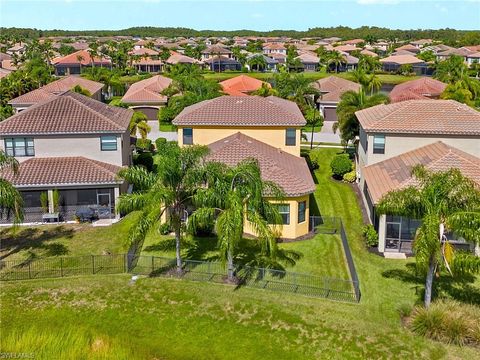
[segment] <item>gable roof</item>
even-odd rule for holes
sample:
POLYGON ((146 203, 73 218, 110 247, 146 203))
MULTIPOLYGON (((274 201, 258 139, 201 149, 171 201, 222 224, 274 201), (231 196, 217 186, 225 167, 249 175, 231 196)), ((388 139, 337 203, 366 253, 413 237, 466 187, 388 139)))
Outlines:
POLYGON ((357 92, 361 89, 361 85, 355 82, 351 81, 335 76, 331 76, 317 80, 312 85, 324 94, 316 101, 320 103, 323 102, 339 102, 342 94, 347 91, 353 91, 357 92))
POLYGON ((52 82, 41 87, 13 99, 8 103, 14 105, 26 104, 31 105, 56 96, 66 91, 71 90, 78 85, 87 90, 90 94, 94 94, 103 88, 104 84, 77 76, 71 75, 52 82))
POLYGON ((295 156, 238 132, 232 135, 208 145, 211 151, 207 157, 208 160, 224 163, 230 166, 234 166, 246 159, 253 158, 258 161, 261 172, 262 178, 267 181, 272 181, 282 188, 285 194, 290 197, 306 195, 315 191, 315 185, 305 160, 304 158, 295 156))
POLYGON ((408 64, 417 64, 424 63, 424 61, 419 59, 413 55, 393 55, 379 60, 380 62, 385 63, 394 63, 399 65, 408 64))
POLYGON ((229 79, 228 79, 219 83, 223 89, 226 94, 234 96, 244 96, 261 88, 264 83, 269 87, 271 87, 270 84, 246 75, 240 75, 229 79))
POLYGON ((401 101, 418 99, 422 99, 426 100, 430 98, 438 98, 448 85, 436 79, 425 77, 421 77, 421 78, 414 80, 409 81, 396 85, 392 90, 389 95, 392 103, 401 101))
POLYGON ((355 113, 363 129, 367 132, 400 133, 426 134, 441 135, 439 134, 453 135, 476 136, 480 135, 480 113, 464 104, 451 100, 409 100, 390 104, 382 104, 358 111, 355 113))
POLYGON ((374 164, 365 167, 362 172, 365 178, 370 196, 374 204, 378 203, 383 196, 390 191, 397 190, 408 186, 415 185, 416 182, 411 173, 412 168, 416 165, 421 164, 431 171, 447 171, 453 168, 457 168, 461 171, 463 175, 469 178, 480 186, 480 159, 467 153, 438 141, 434 143, 374 164))
POLYGON ((166 61, 166 63, 171 64, 185 63, 190 64, 201 64, 204 63, 200 61, 191 57, 189 57, 185 55, 174 51, 170 51, 171 55, 166 61))
POLYGON ((41 134, 75 134, 98 133, 124 133, 128 128, 130 120, 133 114, 133 110, 110 106, 88 97, 71 91, 67 91, 57 96, 38 103, 8 118, 0 123, 0 134, 4 135, 41 134))
POLYGON ((166 103, 168 99, 167 96, 160 94, 165 89, 172 83, 172 79, 159 75, 151 77, 132 84, 122 98, 121 101, 125 103, 166 103))
POLYGON ((320 61, 319 57, 314 54, 315 53, 306 52, 302 52, 295 58, 298 59, 303 63, 313 63, 318 64, 320 61))
POLYGON ((223 47, 219 45, 212 45, 202 51, 202 54, 216 54, 214 55, 223 54, 230 54, 232 53, 230 50, 223 47))
POLYGON ((87 65, 91 65, 92 60, 94 64, 105 64, 107 65, 111 64, 111 60, 104 57, 92 57, 88 51, 89 50, 80 50, 70 54, 62 57, 58 57, 52 60, 52 65, 67 65, 76 64, 87 65))
POLYGON ((32 186, 47 186, 68 185, 91 184, 121 184, 123 181, 117 178, 117 174, 121 167, 114 165, 82 157, 56 157, 42 158, 34 157, 20 163, 19 171, 16 175, 8 167, 0 171, 1 176, 17 187, 32 186))
POLYGON ((235 126, 239 127, 264 126, 304 126, 306 122, 298 106, 293 102, 272 96, 265 98, 257 96, 222 96, 214 99, 204 101, 187 107, 173 120, 173 124, 178 125, 221 126, 235 126))

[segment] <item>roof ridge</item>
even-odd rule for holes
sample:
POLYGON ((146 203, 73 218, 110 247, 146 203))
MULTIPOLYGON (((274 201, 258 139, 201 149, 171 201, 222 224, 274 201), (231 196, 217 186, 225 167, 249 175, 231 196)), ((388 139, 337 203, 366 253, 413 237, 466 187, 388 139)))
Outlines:
POLYGON ((102 165, 104 164, 108 166, 109 166, 121 168, 121 166, 113 165, 115 164, 104 163, 100 161, 92 159, 82 156, 77 156, 93 164, 96 168, 100 169, 105 172, 115 175, 117 174, 116 172, 109 169, 105 166, 102 165))

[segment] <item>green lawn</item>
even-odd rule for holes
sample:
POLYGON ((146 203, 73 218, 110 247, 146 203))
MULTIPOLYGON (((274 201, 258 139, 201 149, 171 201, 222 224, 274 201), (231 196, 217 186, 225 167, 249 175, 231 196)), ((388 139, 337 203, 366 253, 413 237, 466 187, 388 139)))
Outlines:
MULTIPOLYGON (((359 274, 362 296, 360 304, 349 304, 282 293, 217 284, 160 278, 142 278, 132 285, 127 275, 104 275, 59 279, 1 283, 1 348, 3 352, 34 352, 37 359, 259 359, 418 359, 472 359, 480 357, 479 349, 444 345, 415 336, 401 325, 398 309, 404 305, 412 305, 422 298, 423 280, 412 271, 412 260, 387 260, 366 250, 361 239, 362 216, 351 185, 331 180, 329 165, 331 159, 340 149, 322 149, 313 150, 312 157, 321 165, 315 176, 318 187, 315 197, 320 214, 342 217, 359 274)), ((282 248, 302 252, 305 256, 296 264, 296 270, 305 272, 338 267, 339 250, 332 238, 324 235, 314 240, 282 244, 282 248)), ((453 285, 445 275, 442 281, 436 280, 442 295, 480 304, 480 284, 478 279, 465 277, 463 283, 453 285)), ((110 233, 110 243, 120 244, 124 238, 129 218, 110 228, 96 229, 88 236, 89 229, 73 235, 72 239, 84 239, 96 244, 103 240, 95 232, 110 233)), ((168 246, 152 248, 160 240, 148 237, 144 251, 171 251, 168 246)), ((214 241, 203 243, 204 249, 192 248, 206 256, 215 255, 214 241)), ((68 242, 64 237, 59 237, 58 242, 68 242)))
MULTIPOLYGON (((221 73, 209 73, 202 75, 207 79, 212 79, 216 81, 222 81, 243 74, 265 81, 273 78, 274 74, 272 73, 260 73, 252 72, 248 73, 234 72, 225 72, 221 73)), ((378 76, 383 83, 392 84, 397 84, 419 78, 418 76, 407 76, 392 74, 378 74, 378 76)), ((350 80, 354 80, 352 74, 348 72, 339 73, 313 72, 306 72, 302 73, 305 77, 313 80, 317 80, 323 78, 334 75, 343 78, 350 80)))
POLYGON ((161 123, 160 122, 159 129, 162 132, 176 132, 177 130, 175 126, 171 124, 161 123))

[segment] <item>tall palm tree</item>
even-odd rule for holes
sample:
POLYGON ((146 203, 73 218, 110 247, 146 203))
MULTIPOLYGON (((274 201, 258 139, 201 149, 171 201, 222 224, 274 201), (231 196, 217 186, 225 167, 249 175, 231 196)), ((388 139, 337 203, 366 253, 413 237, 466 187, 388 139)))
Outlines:
POLYGON ((404 216, 415 219, 421 219, 422 223, 418 230, 413 243, 417 265, 426 272, 424 304, 427 308, 431 304, 434 275, 441 266, 450 271, 480 271, 480 258, 463 254, 456 254, 453 247, 444 234, 448 230, 464 237, 467 241, 480 244, 480 190, 471 180, 463 176, 458 169, 453 169, 443 172, 432 172, 427 170, 422 166, 415 166, 412 172, 418 185, 407 187, 401 190, 389 192, 382 198, 377 207, 377 213, 404 216))
MULTIPOLYGON (((6 213, 8 217, 12 212, 14 219, 14 223, 20 223, 23 219, 23 200, 21 195, 17 189, 8 181, 0 176, 0 215, 6 213)), ((0 150, 0 170, 10 168, 13 173, 17 175, 19 165, 17 160, 13 157, 8 155, 2 150, 0 150)))
POLYGON ((153 228, 158 225, 163 215, 165 215, 168 223, 175 233, 177 273, 182 273, 181 243, 182 231, 182 221, 185 215, 187 206, 192 196, 204 183, 202 177, 204 173, 203 159, 209 151, 207 147, 195 145, 181 148, 176 144, 168 143, 155 157, 155 166, 153 172, 148 172, 143 166, 136 166, 120 170, 119 176, 134 186, 134 191, 130 194, 121 195, 116 209, 123 213, 129 213, 133 211, 139 211, 143 212, 137 219, 129 234, 129 242, 137 248, 141 248, 147 233, 153 228))
POLYGON ((308 124, 311 128, 311 130, 310 149, 314 148, 313 147, 313 143, 314 131, 315 127, 320 126, 320 128, 323 124, 324 119, 319 110, 314 106, 310 106, 307 110, 305 114, 305 118, 307 122, 307 126, 308 124))
POLYGON ((283 197, 283 191, 276 184, 262 180, 260 169, 256 160, 251 159, 242 162, 234 167, 229 167, 218 164, 216 176, 210 178, 206 187, 198 190, 194 197, 194 204, 198 207, 189 219, 189 227, 194 231, 199 224, 205 224, 215 222, 215 229, 218 239, 218 244, 222 260, 227 263, 228 275, 229 280, 234 281, 234 259, 247 221, 262 245, 262 255, 272 258, 276 258, 277 248, 276 240, 281 220, 277 205, 271 203, 263 196, 267 195, 280 201, 283 197))
POLYGON ((338 73, 338 67, 344 62, 345 62, 345 56, 338 51, 334 50, 328 54, 327 61, 328 66, 330 66, 332 63, 335 67, 335 73, 338 73))
POLYGON ((151 128, 148 124, 148 120, 147 116, 143 113, 139 111, 135 111, 132 117, 129 125, 130 135, 136 137, 138 131, 142 139, 146 139, 148 134, 151 130, 151 128))
POLYGON ((267 65, 267 63, 263 55, 259 54, 261 55, 256 55, 247 60, 248 65, 249 65, 251 70, 253 71, 255 67, 256 72, 257 71, 261 71, 265 69, 267 65))
POLYGON ((341 138, 347 143, 359 135, 359 123, 354 112, 377 105, 388 103, 389 99, 386 95, 380 94, 375 94, 371 96, 367 96, 363 87, 358 92, 352 91, 348 91, 342 94, 341 99, 336 109, 338 120, 333 127, 334 131, 340 130, 341 138))
POLYGON ((79 62, 80 68, 80 74, 82 71, 82 62, 84 59, 84 57, 83 56, 79 54, 79 55, 76 56, 76 60, 79 62))

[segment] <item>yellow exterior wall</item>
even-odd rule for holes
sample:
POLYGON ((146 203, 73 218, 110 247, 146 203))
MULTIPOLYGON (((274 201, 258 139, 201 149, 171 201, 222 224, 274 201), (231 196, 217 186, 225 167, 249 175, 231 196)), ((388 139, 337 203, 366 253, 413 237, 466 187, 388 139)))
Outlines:
MULTIPOLYGON (((302 236, 307 234, 309 230, 309 195, 304 195, 304 196, 292 198, 287 198, 282 204, 290 204, 290 224, 281 226, 281 231, 280 238, 290 239, 294 239, 302 236), (306 201, 306 208, 305 221, 299 224, 298 221, 298 203, 302 201, 306 201)), ((250 224, 247 221, 245 224, 244 232, 248 234, 255 235, 250 224)), ((279 202, 272 199, 273 204, 279 202)))
MULTIPOLYGON (((214 142, 234 134, 240 132, 257 140, 265 143, 274 147, 296 156, 300 156, 301 128, 296 126, 296 146, 285 146, 286 131, 287 127, 257 127, 248 128, 242 127, 216 127, 194 126, 190 127, 186 126, 185 127, 193 129, 193 143, 199 145, 208 145, 214 142)), ((183 127, 178 126, 178 142, 179 146, 183 146, 183 127)), ((295 127, 288 127, 289 128, 295 128, 295 127)))

